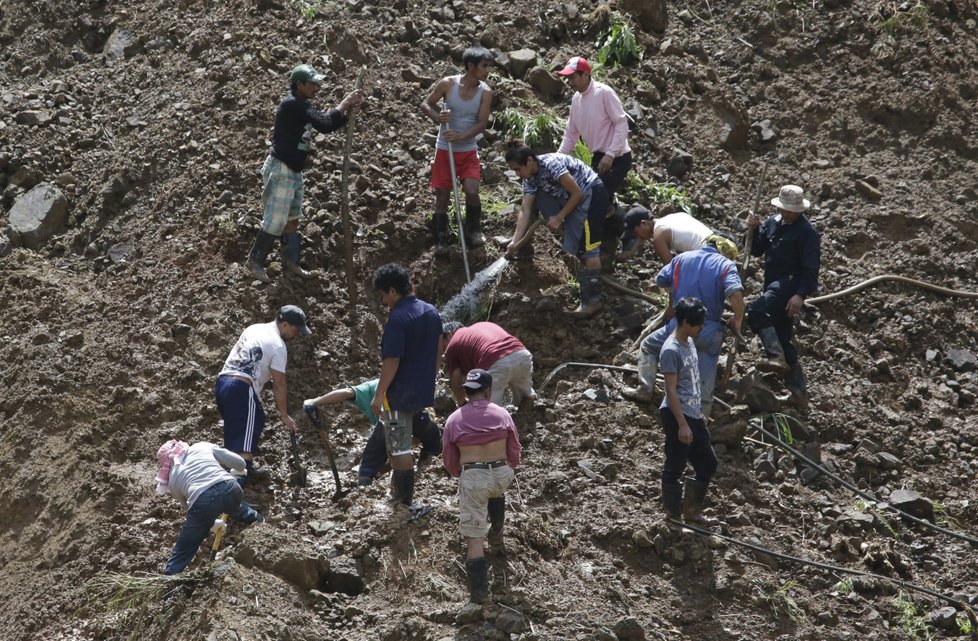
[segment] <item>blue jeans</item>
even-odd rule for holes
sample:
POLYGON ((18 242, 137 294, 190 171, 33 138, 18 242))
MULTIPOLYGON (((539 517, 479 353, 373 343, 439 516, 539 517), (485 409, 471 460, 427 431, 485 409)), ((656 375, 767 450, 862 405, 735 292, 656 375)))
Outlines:
POLYGON ((260 515, 243 500, 243 491, 236 481, 229 479, 213 484, 203 492, 191 506, 165 569, 165 574, 170 575, 181 573, 193 559, 200 545, 207 537, 217 518, 222 514, 232 515, 235 519, 244 523, 252 523, 261 519, 260 515))
MULTIPOLYGON (((694 339, 697 352, 701 392, 701 409, 706 418, 711 415, 718 360, 723 344, 723 326, 719 321, 707 320, 699 336, 694 339)), ((641 349, 644 353, 653 355, 657 359, 665 341, 676 328, 676 320, 672 319, 663 327, 657 330, 644 339, 641 345, 641 349)))

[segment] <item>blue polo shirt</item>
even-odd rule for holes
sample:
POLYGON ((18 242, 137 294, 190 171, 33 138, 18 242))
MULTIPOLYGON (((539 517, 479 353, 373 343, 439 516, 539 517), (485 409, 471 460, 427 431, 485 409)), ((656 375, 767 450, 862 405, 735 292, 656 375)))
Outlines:
POLYGON ((410 295, 402 298, 391 311, 383 336, 381 346, 381 358, 400 358, 398 369, 387 391, 387 399, 391 410, 416 410, 432 406, 434 401, 437 353, 442 330, 441 320, 437 308, 410 295))
POLYGON ((671 288, 674 302, 684 297, 695 297, 702 301, 707 309, 706 320, 719 322, 722 317, 724 300, 738 291, 744 291, 735 263, 722 255, 711 244, 697 250, 679 254, 657 274, 656 282, 659 286, 671 288))

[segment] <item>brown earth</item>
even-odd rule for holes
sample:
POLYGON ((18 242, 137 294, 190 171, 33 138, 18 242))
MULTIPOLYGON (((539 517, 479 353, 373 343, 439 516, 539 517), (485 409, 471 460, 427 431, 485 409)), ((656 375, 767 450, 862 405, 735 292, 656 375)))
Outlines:
MULTIPOLYGON (((411 266, 420 297, 443 305, 465 282, 460 255, 436 262, 424 232, 432 128, 417 108, 430 82, 460 64, 459 51, 477 39, 501 51, 532 47, 548 70, 575 53, 590 55, 608 11, 593 4, 378 0, 323 3, 315 11, 285 0, 80 2, 0 3, 0 225, 19 196, 38 183, 59 184, 69 204, 66 226, 40 250, 14 249, 0 260, 2 323, 0 406, 0 638, 7 639, 719 639, 896 639, 968 636, 960 625, 927 619, 944 603, 867 579, 836 586, 844 576, 773 560, 715 538, 670 534, 657 526, 661 437, 655 416, 620 397, 620 374, 567 370, 544 390, 545 404, 518 418, 526 447, 518 486, 510 491, 507 554, 493 558, 494 604, 474 623, 454 621, 466 595, 453 504, 455 484, 433 463, 419 476, 417 494, 436 508, 420 525, 391 524, 383 481, 333 504, 329 465, 309 422, 303 420, 302 458, 311 469, 310 487, 289 488, 288 435, 275 424, 265 434, 262 461, 274 471, 271 485, 250 495, 269 524, 231 531, 222 560, 193 589, 123 612, 106 610, 85 584, 108 573, 159 573, 183 517, 174 500, 153 496, 154 451, 167 438, 220 441, 212 380, 240 330, 288 302, 305 308, 317 333, 290 346, 290 405, 337 385, 377 374, 377 337, 387 315, 367 287, 373 268, 394 259, 411 266), (330 70, 320 102, 337 101, 365 68, 367 105, 358 119, 351 188, 360 302, 351 308, 345 285, 340 202, 341 133, 318 138, 306 178, 305 262, 317 275, 306 282, 279 276, 266 288, 250 282, 241 264, 259 220, 258 176, 287 70, 302 60, 330 70)), ((880 273, 895 273, 962 290, 978 291, 977 7, 963 0, 923 0, 920 4, 839 0, 720 3, 669 3, 665 32, 638 31, 643 60, 606 73, 635 117, 631 138, 640 173, 661 183, 676 148, 693 156, 681 187, 695 199, 704 222, 740 234, 763 160, 771 159, 764 200, 785 182, 803 184, 815 203, 810 217, 823 233, 823 287, 831 293, 880 273), (772 123, 777 139, 763 143, 752 122, 772 123)), ((839 474, 885 499, 905 486, 936 502, 938 523, 974 534, 978 440, 975 301, 888 284, 806 310, 798 332, 814 398, 806 424, 839 474)), ((803 485, 790 458, 765 466, 766 447, 746 441, 718 447, 722 463, 709 508, 727 534, 782 552, 885 574, 976 603, 978 568, 973 550, 962 541, 875 515, 855 496, 822 478, 803 485)), ((568 359, 611 363, 639 334, 628 315, 655 311, 614 293, 606 311, 590 321, 568 321, 557 307, 571 305, 570 272, 549 238, 539 232, 532 253, 502 273, 490 316, 524 340, 535 356, 538 378, 568 359)), ((492 77, 497 107, 565 115, 570 95, 548 98, 501 67, 492 77)), ((353 408, 326 413, 347 485, 368 427, 353 408)), ((502 174, 500 135, 488 132, 486 201, 508 203, 518 196, 502 174)), ((656 268, 649 255, 619 267, 617 277, 646 289, 656 268)), ((733 387, 745 388, 757 344, 739 358, 733 387)), ((495 216, 487 224, 490 235, 511 233, 512 217, 495 216)), ((470 256, 477 270, 500 255, 489 247, 470 256)), ((719 426, 747 419, 739 408, 719 426)), ((747 287, 759 291, 754 266, 747 287)))

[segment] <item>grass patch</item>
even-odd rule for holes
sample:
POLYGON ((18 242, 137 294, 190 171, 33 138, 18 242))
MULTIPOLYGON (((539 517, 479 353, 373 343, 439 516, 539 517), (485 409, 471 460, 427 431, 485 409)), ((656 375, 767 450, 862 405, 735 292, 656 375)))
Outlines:
POLYGON ((807 621, 805 613, 797 603, 792 593, 801 585, 796 581, 790 580, 775 589, 761 587, 763 597, 767 604, 773 619, 777 621, 787 618, 799 626, 805 625, 807 621))
POLYGON ((910 597, 905 592, 901 592, 891 600, 897 611, 897 623, 904 631, 909 636, 913 639, 921 641, 926 641, 932 638, 928 624, 926 614, 921 611, 910 597))

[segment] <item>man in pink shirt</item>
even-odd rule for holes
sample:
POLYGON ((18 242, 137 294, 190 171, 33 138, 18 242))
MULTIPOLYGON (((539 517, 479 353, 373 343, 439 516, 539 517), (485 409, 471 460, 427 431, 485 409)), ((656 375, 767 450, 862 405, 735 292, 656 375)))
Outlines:
POLYGON ((483 540, 487 533, 490 545, 502 546, 505 511, 505 493, 513 479, 520 460, 521 446, 515 425, 507 410, 489 401, 492 391, 493 380, 488 371, 475 369, 467 373, 463 386, 468 402, 453 413, 446 421, 443 439, 443 460, 446 471, 459 478, 459 529, 467 544, 466 570, 471 603, 484 603, 488 597, 488 571, 483 540))

